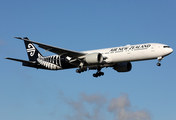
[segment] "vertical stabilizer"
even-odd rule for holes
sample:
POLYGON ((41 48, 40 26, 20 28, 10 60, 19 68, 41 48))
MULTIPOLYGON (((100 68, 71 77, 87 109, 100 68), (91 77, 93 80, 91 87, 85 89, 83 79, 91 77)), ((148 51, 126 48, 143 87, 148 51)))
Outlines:
POLYGON ((29 61, 37 61, 37 58, 41 56, 42 56, 42 55, 33 44, 27 37, 26 37, 22 39, 27 39, 25 40, 24 41, 26 49, 29 59, 29 61), (30 41, 25 41, 28 40, 30 41))

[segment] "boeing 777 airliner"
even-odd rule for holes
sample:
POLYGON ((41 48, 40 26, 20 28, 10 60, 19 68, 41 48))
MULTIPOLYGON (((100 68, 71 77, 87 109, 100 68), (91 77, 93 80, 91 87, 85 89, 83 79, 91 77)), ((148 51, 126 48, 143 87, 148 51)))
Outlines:
POLYGON ((14 38, 20 39, 24 41, 27 52, 30 61, 12 58, 7 57, 6 59, 14 60, 15 61, 22 62, 23 67, 24 66, 31 67, 39 69, 58 70, 73 68, 79 68, 75 70, 78 73, 93 69, 98 71, 92 76, 94 77, 98 77, 104 75, 104 73, 100 71, 102 68, 107 67, 111 67, 118 72, 127 72, 131 70, 132 66, 131 62, 136 61, 149 60, 154 59, 158 59, 157 66, 161 65, 160 61, 166 56, 172 53, 173 49, 168 46, 168 45, 156 43, 150 43, 134 45, 128 45, 120 47, 117 47, 102 49, 87 51, 78 52, 66 49, 56 47, 44 44, 29 40, 27 37, 22 38, 20 37, 16 37, 14 38), (34 44, 39 45, 37 46, 44 49, 47 51, 53 52, 54 53, 58 55, 48 56, 44 57, 37 49, 34 45, 34 44))

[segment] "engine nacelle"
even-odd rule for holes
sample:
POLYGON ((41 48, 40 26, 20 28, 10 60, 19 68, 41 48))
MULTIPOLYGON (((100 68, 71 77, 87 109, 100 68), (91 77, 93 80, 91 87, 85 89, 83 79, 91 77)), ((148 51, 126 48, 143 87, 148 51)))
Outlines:
POLYGON ((85 57, 85 59, 86 63, 90 64, 94 64, 101 63, 103 60, 103 55, 100 53, 90 53, 92 54, 87 54, 85 57))
POLYGON ((114 65, 113 69, 117 71, 118 72, 129 72, 132 68, 132 64, 129 62, 124 62, 122 63, 118 63, 114 65))

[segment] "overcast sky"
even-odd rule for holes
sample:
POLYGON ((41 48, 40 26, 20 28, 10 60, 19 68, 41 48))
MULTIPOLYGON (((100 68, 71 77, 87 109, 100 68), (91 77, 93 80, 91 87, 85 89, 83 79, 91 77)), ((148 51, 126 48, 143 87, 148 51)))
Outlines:
MULTIPOLYGON (((29 37, 31 40, 59 47, 77 51, 81 51, 120 46, 131 44, 131 45, 145 43, 161 43, 166 44, 176 50, 176 0, 146 0, 109 0, 91 0, 87 1, 83 0, 65 1, 54 0, 50 1, 42 0, 32 0, 28 1, 20 0, 1 0, 0 5, 0 119, 3 120, 90 120, 166 120, 172 120, 176 119, 176 87, 175 52, 163 59, 161 67, 156 66, 157 60, 153 60, 136 62, 132 62, 133 67, 131 71, 126 73, 119 73, 111 68, 107 68, 101 69, 106 75, 96 78, 91 75, 97 71, 90 71, 79 74, 75 73, 75 69, 56 71, 39 70, 31 68, 24 67, 18 62, 10 61, 3 58, 10 57, 28 60, 27 54, 24 45, 23 41, 12 38, 16 36, 23 37, 29 37)), ((55 54, 42 49, 38 48, 44 56, 55 54)))

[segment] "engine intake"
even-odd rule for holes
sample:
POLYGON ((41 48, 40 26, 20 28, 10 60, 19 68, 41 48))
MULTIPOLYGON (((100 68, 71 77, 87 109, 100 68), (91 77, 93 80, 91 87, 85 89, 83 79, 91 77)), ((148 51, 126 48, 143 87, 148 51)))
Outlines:
POLYGON ((117 71, 118 72, 127 72, 131 71, 132 68, 132 64, 129 62, 124 62, 122 63, 118 63, 114 65, 113 69, 117 71))
POLYGON ((89 64, 94 64, 101 63, 103 60, 103 55, 100 53, 90 53, 92 54, 87 54, 85 57, 85 61, 89 64))

